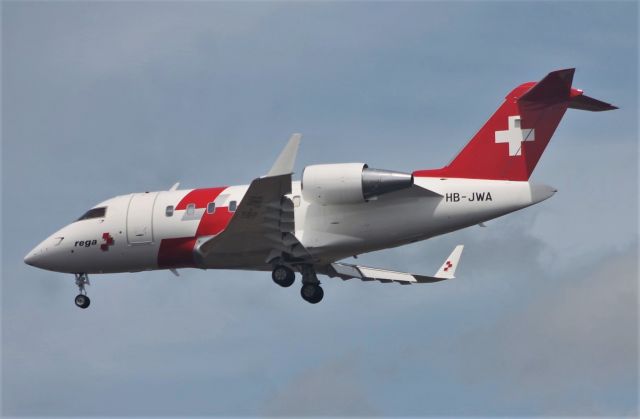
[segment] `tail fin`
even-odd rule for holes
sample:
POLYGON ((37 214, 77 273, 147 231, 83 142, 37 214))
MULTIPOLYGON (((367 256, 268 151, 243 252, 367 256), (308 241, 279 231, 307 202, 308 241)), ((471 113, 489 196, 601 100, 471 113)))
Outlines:
POLYGON ((618 109, 611 105, 583 95, 582 91, 571 87, 575 68, 551 72, 539 82, 524 83, 513 90, 506 96, 505 101, 500 107, 449 165, 441 169, 415 171, 413 176, 434 177, 446 177, 524 181, 528 180, 565 112, 569 108, 596 111, 618 109))

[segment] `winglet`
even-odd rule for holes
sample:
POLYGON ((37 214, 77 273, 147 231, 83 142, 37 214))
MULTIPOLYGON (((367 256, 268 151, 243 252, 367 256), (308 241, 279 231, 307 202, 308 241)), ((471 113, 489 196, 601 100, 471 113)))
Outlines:
POLYGON ((290 137, 289 141, 280 154, 271 169, 266 176, 269 177, 283 175, 292 173, 299 145, 302 135, 297 132, 290 137))
POLYGON ((434 276, 437 278, 447 279, 451 279, 455 278, 454 274, 461 256, 462 251, 464 247, 463 245, 457 245, 442 266, 437 272, 434 276))

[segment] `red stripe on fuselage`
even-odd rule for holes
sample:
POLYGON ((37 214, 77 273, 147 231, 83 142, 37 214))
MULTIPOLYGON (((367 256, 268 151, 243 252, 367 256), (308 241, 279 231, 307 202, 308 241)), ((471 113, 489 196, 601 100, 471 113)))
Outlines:
POLYGON ((195 263, 193 255, 193 250, 196 240, 195 236, 190 238, 185 238, 163 239, 160 244, 158 255, 158 266, 161 268, 171 268, 194 267, 195 263))
POLYGON ((225 187, 218 187, 212 188, 195 189, 189 192, 178 204, 174 210, 185 210, 188 204, 195 204, 197 208, 202 208, 206 207, 208 203, 212 202, 227 188, 225 187))
POLYGON ((197 237, 212 235, 217 235, 225 229, 234 214, 228 211, 228 207, 223 207, 215 208, 214 212, 210 214, 206 211, 208 204, 214 201, 227 187, 220 187, 215 188, 195 189, 189 192, 178 204, 175 209, 178 210, 185 210, 189 204, 195 204, 196 208, 204 208, 205 212, 199 222, 195 237, 190 237, 167 239, 161 240, 160 247, 158 254, 158 266, 162 268, 196 267, 193 255, 193 251, 197 237))
POLYGON ((228 207, 219 207, 221 208, 216 208, 214 213, 208 214, 206 210, 197 228, 196 237, 211 235, 217 235, 225 229, 234 214, 228 211, 228 207))

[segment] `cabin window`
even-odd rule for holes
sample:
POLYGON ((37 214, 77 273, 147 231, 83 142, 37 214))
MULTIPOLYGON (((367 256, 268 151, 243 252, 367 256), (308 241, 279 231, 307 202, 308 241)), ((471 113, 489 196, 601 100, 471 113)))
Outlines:
POLYGON ((89 210, 78 219, 78 221, 83 220, 99 218, 104 218, 106 214, 106 211, 107 207, 99 207, 97 208, 93 208, 89 210))
POLYGON ((215 211, 215 202, 210 202, 207 206, 207 213, 210 214, 214 213, 215 211))
POLYGON ((172 205, 170 205, 166 207, 165 213, 167 217, 171 217, 173 215, 174 211, 174 206, 172 205))
POLYGON ((230 201, 229 204, 228 208, 230 212, 235 212, 237 208, 237 201, 233 200, 234 201, 230 201))
POLYGON ((187 216, 192 216, 195 214, 195 210, 196 206, 194 203, 191 203, 187 205, 186 212, 187 216))

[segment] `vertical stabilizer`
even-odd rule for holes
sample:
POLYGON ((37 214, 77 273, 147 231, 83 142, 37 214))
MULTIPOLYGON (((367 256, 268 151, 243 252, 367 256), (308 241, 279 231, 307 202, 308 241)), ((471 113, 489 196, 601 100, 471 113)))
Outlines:
POLYGON ((416 171, 413 176, 445 177, 524 181, 528 180, 567 109, 571 108, 595 111, 617 109, 612 105, 584 96, 581 90, 571 88, 575 68, 551 72, 539 82, 524 83, 513 90, 507 95, 504 102, 459 154, 453 160, 449 165, 441 169, 416 171))

